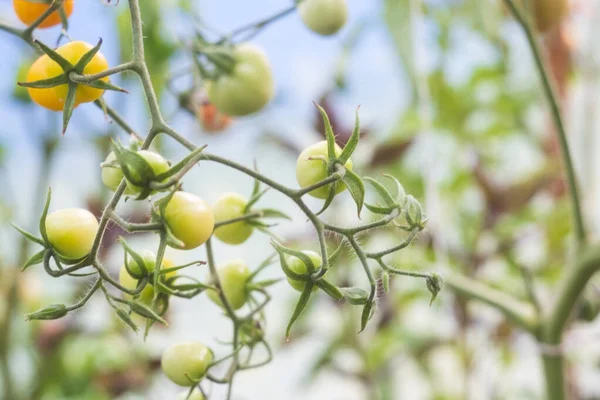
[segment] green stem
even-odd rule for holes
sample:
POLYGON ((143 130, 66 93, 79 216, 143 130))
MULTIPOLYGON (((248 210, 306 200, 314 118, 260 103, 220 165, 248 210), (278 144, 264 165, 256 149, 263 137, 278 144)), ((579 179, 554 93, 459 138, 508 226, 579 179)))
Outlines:
POLYGON ((529 44, 541 79, 545 95, 550 105, 552 118, 557 129, 562 157, 566 173, 572 205, 573 220, 578 244, 585 243, 586 233, 578 190, 577 180, 570 152, 567 135, 563 120, 561 115, 560 106, 553 85, 552 81, 546 67, 532 27, 528 20, 519 6, 512 0, 505 0, 505 2, 525 32, 529 44))

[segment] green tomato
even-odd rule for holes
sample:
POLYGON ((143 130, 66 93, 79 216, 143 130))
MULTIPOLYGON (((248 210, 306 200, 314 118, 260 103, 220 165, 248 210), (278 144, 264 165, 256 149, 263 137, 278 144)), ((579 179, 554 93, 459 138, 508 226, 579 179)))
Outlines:
POLYGON ((179 394, 178 400, 206 400, 206 398, 199 389, 194 389, 192 393, 188 398, 188 392, 187 390, 179 394))
POLYGON ((207 241, 213 232, 214 226, 214 216, 212 211, 206 202, 199 197, 190 193, 178 191, 173 196, 165 208, 164 218, 171 232, 178 240, 182 242, 183 246, 178 246, 177 244, 169 243, 174 247, 179 247, 183 249, 192 249, 201 245, 207 241))
MULTIPOLYGON (((101 175, 103 184, 111 191, 116 191, 120 183, 124 177, 124 175, 120 166, 113 167, 103 166, 101 169, 101 175)), ((104 162, 108 164, 109 163, 116 161, 116 156, 114 152, 110 152, 104 162)), ((129 184, 124 193, 127 195, 137 194, 139 191, 132 190, 129 184)))
POLYGON ((346 24, 348 17, 348 9, 346 0, 303 0, 298 6, 298 11, 303 22, 309 29, 321 35, 328 36, 336 33, 346 24))
MULTIPOLYGON (((310 159, 308 158, 321 157, 328 158, 326 141, 321 141, 305 149, 299 156, 297 161, 296 172, 297 181, 302 188, 308 187, 317 183, 328 177, 326 163, 319 159, 310 159)), ((311 191, 309 194, 314 197, 321 199, 327 199, 329 192, 329 185, 311 191)), ((336 188, 336 195, 347 189, 344 183, 338 182, 336 188)), ((351 158, 343 165, 347 170, 352 170, 353 164, 351 158)), ((341 154, 342 150, 336 143, 335 150, 336 157, 341 154)))
POLYGON ((233 116, 243 116, 254 113, 262 109, 274 96, 274 84, 271 70, 268 59, 262 49, 244 42, 233 49, 233 55, 235 63, 231 72, 221 74, 218 78, 207 83, 207 94, 210 101, 223 113, 233 116))
POLYGON ((168 378, 177 385, 184 386, 193 386, 196 384, 190 381, 187 376, 194 380, 200 380, 206 373, 213 360, 213 353, 209 348, 198 342, 184 342, 175 344, 166 349, 162 356, 161 363, 163 371, 168 378))
MULTIPOLYGON (((236 310, 242 307, 245 303, 247 299, 246 283, 251 273, 246 263, 242 260, 238 259, 234 259, 218 267, 217 272, 224 294, 232 308, 236 310)), ((222 307, 224 306, 216 291, 212 290, 207 290, 208 297, 216 304, 222 307)), ((210 271, 207 278, 209 282, 213 280, 210 271)))
MULTIPOLYGON (((302 260, 296 257, 292 256, 288 256, 286 259, 288 267, 295 273, 303 275, 308 273, 308 269, 306 265, 302 260)), ((315 268, 316 269, 320 267, 322 263, 322 259, 320 255, 313 251, 303 251, 304 254, 308 256, 313 263, 315 268)), ((288 283, 296 290, 302 292, 304 289, 307 281, 295 280, 287 276, 288 283)), ((317 290, 317 285, 312 288, 313 292, 317 290)))
POLYGON ((89 254, 92 248, 99 226, 96 217, 88 210, 76 208, 69 208, 56 211, 47 215, 45 223, 46 231, 48 239, 53 248, 62 256, 68 259, 80 259, 89 254))
MULTIPOLYGON (((248 200, 243 196, 237 193, 230 192, 224 194, 218 199, 213 208, 215 222, 219 222, 229 220, 243 216, 245 213, 245 208, 248 200)), ((234 245, 242 243, 250 237, 253 231, 253 227, 246 221, 240 221, 217 228, 214 233, 216 237, 225 243, 234 245)))
MULTIPOLYGON (((168 162, 160 154, 147 150, 141 150, 136 153, 139 155, 149 164, 152 170, 156 175, 161 174, 169 170, 170 166, 168 162)), ((143 189, 143 187, 137 186, 132 183, 127 181, 128 190, 133 194, 140 193, 143 189)))
MULTIPOLYGON (((135 290, 138 284, 138 280, 130 275, 125 266, 126 265, 122 265, 119 274, 119 283, 127 289, 131 290, 135 290)), ((154 272, 156 257, 154 253, 148 250, 144 250, 139 253, 144 262, 143 269, 149 273, 154 272)), ((140 294, 139 300, 145 304, 150 305, 154 297, 154 288, 151 281, 149 281, 140 294)), ((128 265, 135 273, 140 273, 140 266, 131 258, 129 258, 128 265)), ((161 269, 171 268, 175 265, 168 259, 163 258, 161 269)), ((176 275, 177 271, 173 271, 166 274, 164 278, 168 279, 176 275)))

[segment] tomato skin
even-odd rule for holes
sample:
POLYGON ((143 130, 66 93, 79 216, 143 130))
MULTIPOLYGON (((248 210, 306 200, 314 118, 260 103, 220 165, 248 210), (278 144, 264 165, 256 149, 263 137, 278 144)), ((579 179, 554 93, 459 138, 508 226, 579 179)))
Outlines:
MULTIPOLYGON (((309 157, 328 157, 327 150, 327 141, 321 141, 305 149, 299 156, 297 161, 296 172, 297 181, 302 188, 310 186, 319 182, 328 177, 326 165, 322 160, 318 159, 310 160, 309 157)), ((310 191, 308 194, 319 199, 327 199, 329 192, 329 185, 310 191)), ((339 181, 336 188, 336 195, 345 190, 346 186, 339 181)), ((353 164, 350 158, 344 165, 345 169, 352 170, 353 164)), ((336 143, 335 148, 335 153, 338 157, 341 154, 342 150, 336 143)))
POLYGON ((314 32, 324 36, 332 35, 336 33, 346 24, 348 17, 348 8, 346 0, 304 0, 298 6, 298 12, 303 22, 308 28, 314 32))
MULTIPOLYGON (((251 273, 246 263, 240 259, 235 259, 227 262, 217 268, 217 272, 222 288, 224 294, 232 308, 236 310, 240 308, 245 304, 247 299, 246 284, 251 273)), ((216 291, 208 289, 207 294, 209 299, 223 308, 223 304, 216 291)), ((213 280, 209 271, 207 278, 209 282, 213 280)))
MULTIPOLYGON (((64 104, 64 99, 59 98, 54 88, 26 88, 33 102, 43 107, 53 111, 62 111, 64 104)), ((47 66, 53 61, 46 55, 42 55, 30 67, 26 78, 26 82, 31 82, 49 78, 46 72, 47 66)))
MULTIPOLYGON (((152 170, 156 175, 161 174, 169 170, 170 166, 166 159, 163 158, 160 154, 147 150, 141 150, 136 153, 139 155, 149 164, 152 170)), ((127 185, 129 192, 133 194, 140 193, 144 188, 135 185, 127 180, 127 185)))
MULTIPOLYGON (((93 48, 91 44, 81 41, 72 41, 56 49, 56 52, 74 65, 80 60, 83 55, 93 48)), ((76 97, 75 102, 78 104, 92 102, 101 97, 104 92, 104 89, 99 89, 79 84, 76 90, 76 97)), ((96 74, 104 71, 108 69, 109 65, 106 59, 102 53, 99 51, 84 68, 84 74, 96 74)), ((50 78, 58 76, 64 73, 63 69, 54 61, 50 59, 49 63, 46 67, 46 78, 50 78)), ((66 99, 68 91, 68 84, 63 84, 53 88, 59 98, 64 103, 66 99)), ((110 78, 106 77, 101 79, 107 83, 110 78)))
MULTIPOLYGON (((101 168, 101 176, 103 184, 111 191, 116 191, 120 183, 124 177, 121 167, 107 167, 105 166, 101 168)), ((104 162, 109 163, 116 161, 116 156, 114 152, 110 152, 104 162)), ((132 195, 140 192, 138 190, 134 190, 128 185, 124 192, 127 195, 132 195)))
POLYGON ((193 249, 205 243, 210 237, 214 228, 214 216, 212 211, 206 202, 199 197, 190 193, 178 191, 173 196, 165 208, 164 218, 172 234, 183 243, 183 249, 193 249))
POLYGON ((47 215, 45 223, 46 231, 48 239, 53 248, 62 256, 69 259, 79 259, 84 257, 91 251, 98 229, 98 221, 94 215, 87 210, 78 208, 69 208, 56 211, 47 215))
POLYGON ((188 391, 183 392, 179 395, 178 400, 206 400, 205 396, 204 396, 200 390, 196 388, 188 398, 188 391))
POLYGON ((174 383, 181 386, 191 386, 195 385, 186 377, 186 373, 191 379, 199 380, 204 376, 213 360, 213 354, 211 350, 200 342, 183 342, 172 345, 164 351, 161 361, 161 365, 164 373, 174 383))
MULTIPOLYGON (((308 270, 307 266, 299 258, 292 256, 288 256, 286 259, 288 267, 294 272, 298 274, 307 274, 308 270)), ((321 256, 317 253, 313 251, 303 251, 311 260, 313 262, 315 269, 319 268, 322 264, 322 260, 321 256)), ((302 292, 306 285, 306 281, 295 280, 288 277, 287 278, 288 283, 296 290, 302 292)), ((315 285, 312 290, 313 292, 317 290, 317 286, 315 285)))
MULTIPOLYGON (((216 202, 213 208, 215 222, 220 222, 240 217, 245 214, 244 210, 247 204, 247 199, 243 196, 237 193, 231 192, 223 194, 216 202)), ((235 245, 245 242, 251 235, 253 231, 253 227, 246 221, 241 221, 228 224, 215 229, 214 234, 218 239, 225 243, 235 245)))
MULTIPOLYGON (((13 8, 19 19, 25 24, 29 26, 35 22, 50 6, 49 4, 36 3, 26 0, 13 0, 13 8)), ((49 15, 46 19, 39 24, 37 28, 49 28, 61 24, 60 14, 58 10, 49 15)), ((74 4, 74 0, 65 0, 63 3, 65 14, 69 17, 72 13, 74 4)))
POLYGON ((210 101, 216 106, 219 111, 232 116, 243 116, 254 113, 262 109, 274 96, 274 83, 271 68, 268 60, 262 49, 247 43, 235 47, 232 54, 236 61, 231 73, 224 73, 216 79, 207 83, 207 95, 210 101))

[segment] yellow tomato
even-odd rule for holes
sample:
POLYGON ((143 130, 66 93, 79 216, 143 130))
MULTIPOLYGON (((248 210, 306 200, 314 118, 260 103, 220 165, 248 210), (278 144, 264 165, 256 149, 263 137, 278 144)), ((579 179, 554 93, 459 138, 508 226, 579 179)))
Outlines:
POLYGON ((214 216, 212 211, 206 202, 197 196, 187 192, 177 191, 166 206, 164 218, 171 232, 177 239, 183 243, 182 249, 192 249, 197 247, 206 242, 212 234, 214 227, 214 216))
POLYGON ((59 210, 49 214, 46 219, 45 224, 48 239, 53 248, 62 256, 69 259, 79 259, 84 257, 91 251, 99 225, 95 216, 89 210, 72 208, 59 210))
MULTIPOLYGON (((59 98, 54 88, 27 88, 29 95, 34 103, 53 111, 62 111, 64 104, 64 99, 59 98)), ((31 66, 27 74, 26 82, 31 82, 49 78, 46 72, 47 67, 52 61, 47 55, 43 55, 36 60, 31 66)))
MULTIPOLYGON (((51 4, 44 4, 39 2, 35 2, 27 0, 13 0, 13 7, 19 19, 28 26, 32 24, 47 11, 51 4)), ((38 28, 48 28, 57 25, 61 23, 60 14, 58 11, 54 11, 43 21, 38 26, 38 28)), ((65 14, 69 17, 73 10, 74 0, 65 0, 63 3, 65 14)))

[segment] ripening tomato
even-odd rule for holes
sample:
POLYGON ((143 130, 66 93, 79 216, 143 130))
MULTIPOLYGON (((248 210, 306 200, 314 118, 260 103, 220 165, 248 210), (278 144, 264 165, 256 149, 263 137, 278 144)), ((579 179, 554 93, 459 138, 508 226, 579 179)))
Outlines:
MULTIPOLYGON (((232 308, 236 310, 242 307, 245 303, 247 299, 246 283, 251 273, 246 263, 240 259, 235 259, 227 262, 217 268, 217 272, 222 288, 224 294, 232 308)), ((216 291, 212 290, 208 290, 207 295, 214 303, 222 307, 223 305, 216 291)), ((207 280, 212 283, 212 277, 209 270, 207 280)))
MULTIPOLYGON (((328 157, 327 150, 327 141, 321 141, 305 149, 300 155, 297 160, 296 173, 297 181, 302 188, 308 187, 317 183, 328 177, 326 165, 321 159, 308 159, 314 157, 328 157)), ((311 196, 322 199, 327 199, 329 192, 329 185, 308 192, 311 196)), ((336 194, 340 193, 347 188, 342 182, 338 182, 336 188, 336 194)), ((353 164, 351 158, 343 165, 347 170, 352 170, 353 164)), ((335 153, 338 157, 341 154, 342 150, 336 143, 335 148, 335 153)))
MULTIPOLYGON (((56 52, 74 65, 80 60, 83 55, 93 48, 91 44, 81 41, 72 41, 56 49, 56 52)), ((95 101, 102 96, 105 90, 79 84, 77 88, 75 101, 77 104, 91 102, 95 101)), ((109 65, 103 54, 99 51, 85 67, 83 72, 88 75, 100 73, 108 69, 109 65)), ((50 78, 58 76, 65 73, 59 64, 50 59, 46 67, 46 78, 50 78)), ((63 84, 53 88, 59 98, 64 103, 66 99, 68 91, 68 84, 63 84)), ((108 82, 109 78, 106 77, 101 80, 108 82)))
MULTIPOLYGON (((23 0, 13 0, 13 7, 19 19, 28 26, 32 24, 46 12, 50 6, 50 4, 45 4, 39 1, 23 0)), ((38 26, 38 28, 48 28, 57 25, 61 23, 60 14, 58 10, 52 13, 43 21, 38 26)), ((74 0, 64 0, 63 5, 66 16, 69 17, 73 10, 74 0)))
POLYGON ((172 345, 164 351, 161 361, 161 365, 164 373, 174 383, 181 386, 195 386, 195 382, 190 381, 190 378, 196 381, 200 380, 206 373, 213 360, 213 351, 201 343, 197 342, 184 342, 172 345))
POLYGON ((219 132, 227 128, 231 124, 232 120, 228 115, 221 112, 217 109, 215 105, 209 102, 205 102, 196 108, 196 115, 204 131, 210 133, 214 133, 219 132))
MULTIPOLYGON (((201 245, 207 241, 213 232, 214 226, 214 216, 212 211, 206 202, 199 197, 190 193, 178 191, 172 197, 166 207, 164 217, 168 227, 175 238, 183 243, 182 249, 192 249, 201 245)), ((180 246, 170 242, 169 244, 174 247, 180 246)))
POLYGON ((262 109, 272 98, 274 94, 274 82, 268 59, 262 49, 247 43, 235 46, 233 53, 235 63, 231 72, 224 72, 216 79, 207 83, 207 95, 211 102, 222 112, 232 116, 242 116, 254 113, 262 109))
POLYGON ((45 223, 46 231, 48 239, 53 248, 63 257, 74 260, 80 259, 89 254, 92 248, 99 226, 98 221, 92 213, 84 209, 72 208, 55 211, 47 216, 45 223))
MULTIPOLYGON (((247 199, 243 196, 237 193, 231 192, 223 194, 216 202, 213 208, 215 222, 220 222, 242 217, 245 213, 245 208, 247 204, 247 199)), ((216 228, 214 232, 216 237, 225 243, 232 244, 240 244, 247 240, 251 235, 253 231, 253 227, 246 221, 239 221, 216 228)))
MULTIPOLYGON (((60 99, 54 88, 26 88, 32 101, 43 107, 53 111, 62 111, 64 104, 64 99, 60 99)), ((26 82, 32 82, 44 79, 48 79, 47 68, 50 63, 53 62, 47 55, 42 55, 30 67, 26 78, 26 82)))
MULTIPOLYGON (((157 175, 164 173, 169 170, 170 166, 166 159, 163 158, 160 154, 147 150, 141 150, 136 153, 141 156, 150 166, 153 172, 157 175)), ((127 186, 130 193, 140 193, 144 188, 135 185, 127 180, 127 186)))
MULTIPOLYGON (((286 259, 288 267, 295 273, 303 275, 308 273, 308 269, 305 263, 300 259, 296 257, 292 256, 288 256, 286 259)), ((322 263, 322 259, 320 255, 313 251, 303 251, 304 254, 308 256, 313 263, 315 268, 315 270, 320 267, 322 263)), ((305 281, 297 280, 287 277, 288 283, 296 290, 301 292, 304 290, 306 283, 305 281)), ((313 291, 317 291, 317 286, 313 286, 313 291)))
POLYGON ((298 11, 302 20, 307 27, 318 34, 326 36, 332 35, 336 33, 346 24, 348 17, 348 8, 346 0, 303 0, 298 6, 298 11))

